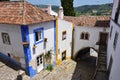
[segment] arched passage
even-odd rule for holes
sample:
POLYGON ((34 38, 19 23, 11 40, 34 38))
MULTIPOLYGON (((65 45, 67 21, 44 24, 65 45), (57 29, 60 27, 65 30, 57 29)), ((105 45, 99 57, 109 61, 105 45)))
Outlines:
POLYGON ((98 53, 94 48, 90 47, 86 47, 84 48, 83 48, 77 52, 75 56, 75 60, 86 59, 90 57, 96 57, 97 58, 98 57, 98 53))

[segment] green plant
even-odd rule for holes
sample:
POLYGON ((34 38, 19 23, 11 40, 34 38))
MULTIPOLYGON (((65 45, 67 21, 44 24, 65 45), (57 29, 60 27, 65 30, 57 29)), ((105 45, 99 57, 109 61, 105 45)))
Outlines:
POLYGON ((48 64, 47 68, 46 69, 46 70, 51 71, 53 70, 53 68, 52 64, 48 64))

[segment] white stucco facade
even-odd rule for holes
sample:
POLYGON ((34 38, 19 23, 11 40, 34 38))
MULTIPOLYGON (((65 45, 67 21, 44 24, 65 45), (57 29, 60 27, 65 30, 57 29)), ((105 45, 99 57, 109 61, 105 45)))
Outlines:
POLYGON ((120 14, 117 16, 116 17, 118 17, 118 21, 116 23, 115 20, 115 16, 117 11, 118 6, 120 6, 120 5, 117 4, 120 2, 120 0, 114 0, 114 3, 112 13, 110 27, 110 31, 108 43, 107 58, 107 68, 109 72, 109 77, 108 75, 109 79, 110 80, 119 80, 120 78, 119 73, 120 75, 120 63, 119 61, 120 57, 120 53, 119 55, 120 51, 120 14), (115 37, 116 35, 117 33, 117 38, 115 37), (112 62, 111 60, 112 58, 112 62))
POLYGON ((49 21, 51 22, 44 22, 39 24, 29 25, 29 29, 30 39, 30 45, 32 57, 33 58, 41 53, 45 52, 43 51, 46 50, 47 51, 52 49, 53 51, 54 49, 54 21, 49 21), (34 42, 34 37, 35 39, 34 33, 34 29, 40 29, 38 28, 43 28, 44 30, 43 29, 44 34, 44 38, 47 38, 46 48, 45 50, 44 47, 44 41, 40 43, 36 44, 34 42), (34 55, 33 50, 34 43, 36 46, 36 50, 34 55))
POLYGON ((22 66, 25 67, 24 53, 23 49, 22 40, 21 32, 20 25, 16 25, 4 24, 0 24, 0 52, 8 56, 8 52, 12 58, 16 61, 20 63, 21 63, 22 66), (2 33, 8 33, 10 40, 10 45, 8 44, 4 44, 3 42, 2 33))
POLYGON ((72 31, 73 27, 72 23, 66 21, 61 19, 58 19, 58 60, 60 60, 61 62, 62 58, 62 54, 65 50, 66 52, 66 59, 67 59, 71 58, 71 54, 72 40, 72 31), (63 39, 63 34, 61 33, 66 32, 66 39, 63 40, 62 37, 63 39))
POLYGON ((81 26, 75 26, 74 31, 74 47, 73 52, 74 50, 74 58, 76 54, 79 50, 80 50, 87 47, 91 47, 97 50, 98 50, 98 45, 95 44, 98 42, 99 42, 100 36, 101 31, 103 33, 109 33, 109 28, 99 27, 95 27, 81 26), (89 35, 89 39, 88 40, 82 39, 80 38, 82 33, 88 33, 89 35))
MULTIPOLYGON (((37 24, 31 25, 29 25, 29 29, 30 43, 30 48, 33 62, 35 63, 31 64, 33 66, 36 68, 36 70, 38 70, 38 73, 39 71, 39 69, 38 69, 37 68, 37 64, 36 66, 37 63, 36 58, 41 55, 42 55, 42 56, 46 54, 47 51, 52 50, 52 52, 54 56, 52 56, 52 60, 51 62, 52 64, 54 60, 55 61, 56 58, 55 58, 54 51, 54 42, 55 44, 54 39, 54 34, 57 34, 55 33, 54 32, 54 21, 49 21, 51 22, 45 22, 37 24), (43 28, 43 34, 44 32, 43 37, 43 41, 39 43, 35 44, 35 35, 34 30, 38 29, 39 30, 40 29, 43 28), (45 48, 45 44, 44 39, 47 38, 46 46, 45 48), (34 44, 36 48, 33 50, 34 46, 34 44)), ((44 68, 42 64, 41 69, 42 70, 44 68)))

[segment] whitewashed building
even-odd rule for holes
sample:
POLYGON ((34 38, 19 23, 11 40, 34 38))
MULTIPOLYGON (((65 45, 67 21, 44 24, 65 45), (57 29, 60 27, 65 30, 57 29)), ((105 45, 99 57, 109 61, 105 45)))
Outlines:
MULTIPOLYGON (((73 58, 75 58, 79 55, 76 54, 80 53, 78 52, 89 47, 90 48, 96 51, 98 51, 99 45, 100 44, 107 44, 108 38, 109 29, 109 25, 110 17, 108 16, 85 16, 75 17, 65 16, 65 20, 67 20, 74 23, 75 27, 74 26, 74 31, 73 46, 74 44, 73 49, 73 58)), ((95 55, 96 57, 98 56, 96 55, 95 55)), ((91 54, 92 56, 92 53, 91 54)))
POLYGON ((119 80, 120 78, 120 61, 119 63, 120 55, 120 0, 114 0, 113 5, 112 13, 111 17, 110 28, 110 32, 108 42, 107 57, 107 63, 108 75, 108 79, 111 80, 119 80))
POLYGON ((17 64, 26 69, 26 70, 29 74, 31 78, 32 77, 45 68, 46 65, 45 56, 48 52, 49 51, 51 51, 52 55, 50 62, 53 66, 62 62, 62 60, 70 59, 71 57, 71 53, 72 33, 72 23, 66 21, 59 18, 56 19, 52 16, 51 16, 40 9, 27 2, 17 1, 13 1, 9 2, 0 2, 0 56, 2 56, 10 60, 14 63, 17 64))

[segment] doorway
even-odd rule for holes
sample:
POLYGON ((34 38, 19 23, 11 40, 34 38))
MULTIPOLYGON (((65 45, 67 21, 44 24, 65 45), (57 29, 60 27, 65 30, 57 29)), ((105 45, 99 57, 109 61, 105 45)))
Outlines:
POLYGON ((108 37, 108 33, 102 33, 101 31, 100 36, 100 45, 107 45, 108 37))
POLYGON ((66 51, 62 52, 62 61, 65 60, 66 60, 66 51))
POLYGON ((40 55, 36 58, 37 66, 37 71, 39 72, 44 68, 43 65, 43 55, 44 54, 40 55))

